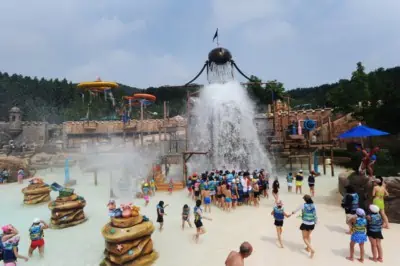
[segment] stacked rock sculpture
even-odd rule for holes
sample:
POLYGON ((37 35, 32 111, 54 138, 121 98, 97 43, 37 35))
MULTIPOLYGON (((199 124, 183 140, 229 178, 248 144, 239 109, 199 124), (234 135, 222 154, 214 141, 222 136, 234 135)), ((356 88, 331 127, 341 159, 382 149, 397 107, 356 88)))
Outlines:
POLYGON ((60 229, 77 225, 82 223, 86 221, 87 219, 83 210, 86 205, 86 200, 82 197, 74 193, 74 189, 68 188, 62 188, 57 191, 59 191, 59 195, 55 201, 50 202, 48 206, 51 211, 51 216, 50 227, 56 229, 60 229))
POLYGON ((155 229, 152 223, 147 217, 140 215, 139 208, 130 204, 126 204, 111 212, 111 221, 102 228, 102 234, 106 241, 106 247, 104 252, 105 258, 101 264, 101 265, 112 266, 118 265, 131 266, 139 266, 150 265, 158 258, 158 254, 153 249, 153 244, 151 236, 155 229))
POLYGON ((37 204, 50 201, 50 194, 51 190, 49 186, 50 185, 45 184, 41 178, 34 177, 31 181, 30 181, 28 186, 22 189, 22 193, 24 194, 24 204, 31 205, 37 204))

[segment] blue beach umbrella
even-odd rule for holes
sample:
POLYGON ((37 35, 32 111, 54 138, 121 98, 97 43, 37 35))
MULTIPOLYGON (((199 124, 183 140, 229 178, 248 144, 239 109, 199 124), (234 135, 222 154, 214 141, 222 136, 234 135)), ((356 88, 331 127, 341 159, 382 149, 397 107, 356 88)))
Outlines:
POLYGON ((357 126, 345 132, 338 136, 338 138, 343 138, 341 139, 348 138, 356 138, 369 137, 380 136, 389 135, 389 133, 368 127, 360 124, 360 125, 357 126))

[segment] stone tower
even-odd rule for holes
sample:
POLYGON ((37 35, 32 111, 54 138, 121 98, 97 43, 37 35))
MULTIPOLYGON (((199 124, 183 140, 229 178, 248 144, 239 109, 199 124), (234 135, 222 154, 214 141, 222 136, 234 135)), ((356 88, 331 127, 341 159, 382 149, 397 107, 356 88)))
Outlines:
POLYGON ((22 127, 21 110, 17 107, 12 107, 9 112, 9 131, 11 135, 16 136, 22 132, 22 127))

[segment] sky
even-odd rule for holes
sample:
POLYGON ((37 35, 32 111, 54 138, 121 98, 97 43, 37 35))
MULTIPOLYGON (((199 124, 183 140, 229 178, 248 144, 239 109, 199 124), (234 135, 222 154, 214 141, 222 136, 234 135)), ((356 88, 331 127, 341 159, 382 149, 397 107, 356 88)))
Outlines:
MULTIPOLYGON (((358 61, 362 61, 368 71, 381 67, 389 68, 400 64, 400 0, 176 0, 34 0, 0 0, 0 71, 47 78, 66 78, 74 82, 94 80, 98 76, 107 81, 113 81, 140 88, 164 85, 182 85, 194 77, 207 59, 208 52, 217 46, 212 41, 214 33, 218 27, 220 45, 230 50, 236 63, 248 75, 255 75, 264 80, 279 80, 288 89, 331 83, 343 78, 349 78, 358 61)), ((198 82, 206 83, 205 75, 198 82)))

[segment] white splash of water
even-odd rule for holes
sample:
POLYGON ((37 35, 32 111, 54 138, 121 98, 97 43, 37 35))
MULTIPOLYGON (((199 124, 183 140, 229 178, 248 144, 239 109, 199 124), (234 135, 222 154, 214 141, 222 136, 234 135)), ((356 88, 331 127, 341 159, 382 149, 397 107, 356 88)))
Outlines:
MULTIPOLYGON (((272 171, 272 166, 266 151, 260 143, 254 121, 254 104, 249 98, 245 89, 237 81, 231 81, 224 84, 211 84, 203 88, 200 93, 199 98, 194 100, 194 105, 192 113, 190 128, 191 141, 192 149, 200 151, 212 151, 211 160, 211 167, 220 169, 222 167, 228 169, 250 169, 263 168, 270 172, 272 171)), ((199 164, 197 166, 191 165, 198 170, 211 169, 204 156, 203 159, 198 159, 199 164)))

